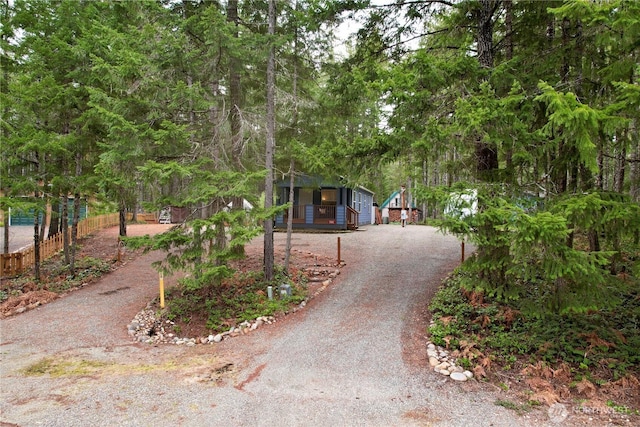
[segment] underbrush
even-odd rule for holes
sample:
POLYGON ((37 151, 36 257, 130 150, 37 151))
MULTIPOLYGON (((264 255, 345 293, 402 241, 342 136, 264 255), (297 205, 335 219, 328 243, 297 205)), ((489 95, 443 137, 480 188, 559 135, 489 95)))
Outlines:
POLYGON ((496 383, 502 388, 514 387, 516 383, 527 386, 523 392, 528 401, 551 404, 569 397, 576 399, 593 399, 627 405, 637 412, 640 407, 640 382, 637 378, 640 371, 640 281, 627 277, 623 279, 612 277, 616 284, 618 302, 605 308, 560 314, 547 313, 535 315, 523 307, 523 301, 498 302, 478 291, 467 291, 462 285, 466 279, 461 269, 447 279, 430 304, 434 322, 430 328, 431 341, 450 350, 458 360, 472 368, 477 377, 496 383), (506 386, 504 378, 518 379, 506 386))
POLYGON ((175 323, 174 329, 177 334, 200 335, 223 332, 244 321, 250 321, 262 316, 273 316, 287 312, 307 298, 308 292, 305 275, 298 273, 288 278, 280 267, 272 282, 266 282, 263 272, 249 271, 238 271, 232 277, 224 279, 220 284, 213 284, 194 290, 182 284, 170 290, 167 295, 167 306, 162 317, 175 323), (281 285, 289 285, 290 295, 281 293, 281 285), (268 286, 272 286, 272 298, 268 298, 268 286))
POLYGON ((44 290, 60 294, 74 288, 80 287, 95 280, 111 270, 111 263, 101 259, 90 257, 85 257, 79 258, 76 262, 74 272, 70 271, 68 266, 61 261, 61 256, 57 256, 43 262, 41 266, 41 280, 38 282, 34 281, 33 272, 30 270, 14 278, 2 281, 2 287, 0 290, 0 303, 11 297, 19 296, 23 293, 40 290, 44 290))
POLYGON ((70 289, 81 286, 87 282, 95 280, 111 270, 111 263, 104 260, 91 257, 83 257, 76 262, 75 272, 72 274, 66 266, 62 267, 57 267, 51 270, 49 274, 50 280, 42 280, 49 291, 59 293, 64 292, 70 289))

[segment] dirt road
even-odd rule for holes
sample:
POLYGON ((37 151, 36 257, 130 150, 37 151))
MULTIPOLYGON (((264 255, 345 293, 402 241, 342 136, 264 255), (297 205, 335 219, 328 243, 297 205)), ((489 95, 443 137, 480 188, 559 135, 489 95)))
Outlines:
MULTIPOLYGON (((143 255, 97 282, 40 308, 0 322, 0 421, 0 425, 41 426, 426 426, 516 426, 541 425, 541 414, 522 417, 494 403, 496 397, 476 382, 456 383, 428 370, 425 354, 426 304, 442 279, 459 260, 459 244, 454 238, 443 236, 430 227, 385 225, 341 235, 342 258, 347 264, 338 280, 306 307, 274 325, 266 325, 249 334, 215 344, 190 347, 167 345, 157 347, 132 343, 125 329, 130 320, 156 293, 157 275, 149 266, 160 254, 143 255)), ((294 234, 294 247, 327 254, 335 251, 337 236, 329 234, 294 234)), ((284 245, 284 234, 276 233, 276 245, 284 245)))

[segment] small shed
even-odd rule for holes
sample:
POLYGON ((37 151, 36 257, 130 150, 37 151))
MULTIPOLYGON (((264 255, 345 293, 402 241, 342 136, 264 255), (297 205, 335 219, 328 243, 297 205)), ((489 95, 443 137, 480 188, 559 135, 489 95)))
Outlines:
MULTIPOLYGON (((402 198, 399 190, 393 193, 384 201, 380 207, 383 223, 400 222, 401 218, 402 202, 402 198)), ((406 206, 409 211, 409 222, 415 223, 422 220, 422 211, 416 207, 414 202, 409 203, 408 197, 405 201, 406 206)))
MULTIPOLYGON (((374 193, 361 186, 349 187, 340 179, 328 179, 323 177, 302 175, 297 177, 294 182, 293 213, 292 224, 295 229, 354 230, 362 226, 373 224, 375 220, 375 212, 373 204, 374 193)), ((290 188, 290 180, 283 180, 276 183, 277 193, 277 205, 283 205, 289 202, 290 188)), ((276 217, 275 228, 287 228, 288 210, 276 217)))

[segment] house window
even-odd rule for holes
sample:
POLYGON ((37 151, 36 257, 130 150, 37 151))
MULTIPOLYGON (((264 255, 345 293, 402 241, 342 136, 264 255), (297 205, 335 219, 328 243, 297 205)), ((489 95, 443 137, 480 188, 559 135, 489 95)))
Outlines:
POLYGON ((312 205, 313 203, 313 189, 301 188, 299 191, 299 197, 298 204, 303 206, 306 205, 312 205))
POLYGON ((337 203, 337 190, 335 189, 322 189, 321 192, 321 204, 324 205, 336 205, 337 203))

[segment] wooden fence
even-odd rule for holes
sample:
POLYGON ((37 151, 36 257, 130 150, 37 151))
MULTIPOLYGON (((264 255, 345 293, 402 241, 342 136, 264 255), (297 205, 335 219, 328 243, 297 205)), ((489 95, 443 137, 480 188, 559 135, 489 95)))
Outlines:
MULTIPOLYGON (((16 275, 31 267, 35 264, 35 250, 32 244, 31 246, 21 251, 7 254, 0 254, 0 271, 3 277, 16 275)), ((89 234, 97 230, 113 226, 119 224, 119 214, 115 213, 86 218, 86 219, 79 221, 77 230, 78 232, 77 237, 80 238, 89 234)), ((63 233, 60 232, 40 243, 40 260, 44 260, 54 255, 58 252, 63 249, 63 233)), ((68 230, 70 237, 71 233, 71 226, 68 230)))

